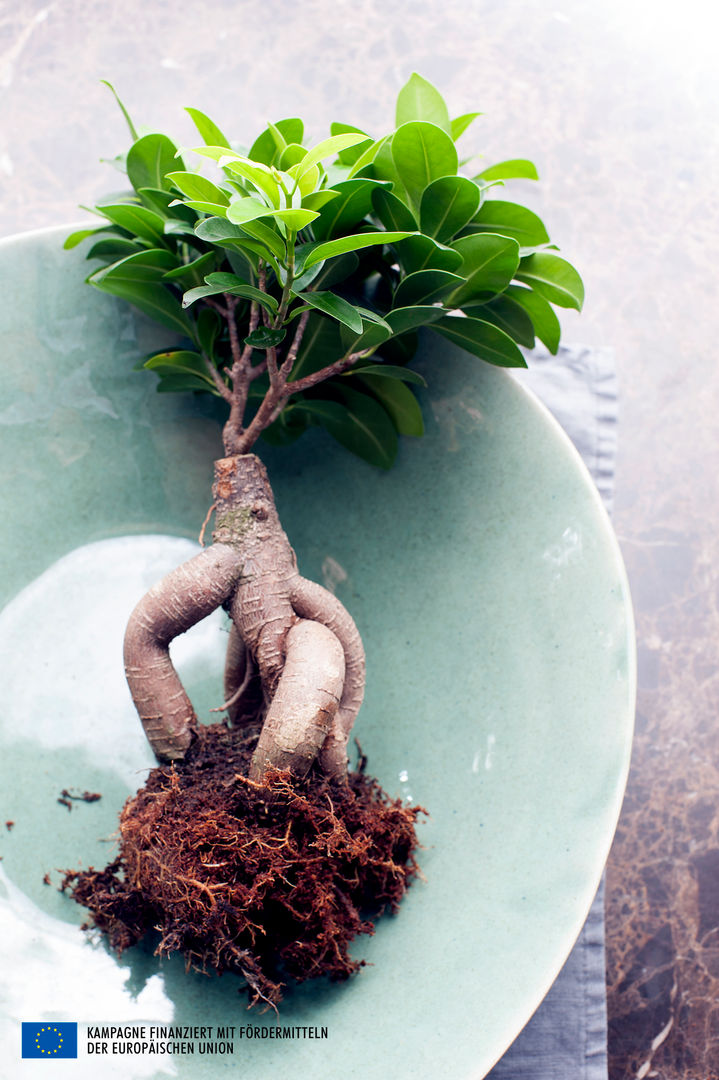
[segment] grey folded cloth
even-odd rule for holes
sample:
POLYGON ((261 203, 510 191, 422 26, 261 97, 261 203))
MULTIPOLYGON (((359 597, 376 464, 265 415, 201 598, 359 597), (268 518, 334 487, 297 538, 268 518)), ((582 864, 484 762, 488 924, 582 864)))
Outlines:
MULTIPOLYGON (((602 881, 580 936, 557 979, 536 1013, 488 1077, 492 1080, 607 1080, 607 1030, 604 935, 604 886, 602 881)), ((556 357, 538 349, 527 355, 530 368, 518 374, 519 380, 537 394, 563 427, 579 451, 601 495, 607 511, 611 509, 614 485, 617 413, 617 383, 612 349, 577 346, 561 347, 556 357)))

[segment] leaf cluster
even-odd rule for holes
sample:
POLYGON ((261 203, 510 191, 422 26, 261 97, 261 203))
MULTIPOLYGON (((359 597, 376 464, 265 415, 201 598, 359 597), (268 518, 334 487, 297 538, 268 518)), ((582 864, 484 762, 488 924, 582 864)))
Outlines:
POLYGON ((87 278, 93 286, 126 300, 181 336, 181 342, 140 361, 159 376, 158 390, 208 392, 235 404, 240 355, 245 365, 241 425, 275 444, 289 443, 318 423, 343 445, 375 465, 390 467, 396 455, 398 435, 422 435, 422 416, 413 388, 424 381, 408 365, 416 349, 418 331, 426 327, 488 363, 509 367, 526 366, 520 346, 532 348, 537 337, 554 353, 561 333, 555 307, 581 309, 584 288, 575 267, 558 255, 540 218, 524 206, 496 196, 505 180, 538 178, 531 161, 501 161, 472 176, 456 144, 479 113, 452 118, 439 91, 415 73, 398 94, 394 130, 377 139, 351 124, 334 123, 326 139, 306 148, 303 121, 290 117, 268 125, 246 152, 236 148, 205 113, 188 108, 202 143, 181 151, 165 133, 139 135, 122 104, 133 142, 123 162, 131 189, 93 207, 103 223, 70 235, 65 247, 92 239, 87 258, 101 263, 87 278))

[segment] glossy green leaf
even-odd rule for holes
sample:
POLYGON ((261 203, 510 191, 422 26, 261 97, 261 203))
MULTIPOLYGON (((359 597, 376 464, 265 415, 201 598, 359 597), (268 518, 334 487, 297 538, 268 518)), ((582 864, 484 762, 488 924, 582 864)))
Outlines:
POLYGON ((271 225, 259 219, 256 219, 250 222, 246 222, 242 227, 243 232, 258 241, 277 259, 286 260, 286 246, 283 240, 271 225))
POLYGON ((261 349, 266 349, 274 347, 281 343, 286 335, 286 330, 281 328, 275 329, 268 327, 259 327, 244 338, 244 342, 254 348, 261 349))
POLYGON ((121 203, 108 205, 98 205, 97 210, 111 221, 132 234, 152 242, 161 241, 164 234, 164 220, 160 215, 143 206, 121 203))
POLYGON ((343 403, 320 400, 303 400, 296 403, 295 408, 307 412, 317 420, 333 438, 350 451, 373 465, 388 469, 394 462, 397 451, 397 434, 393 423, 385 409, 373 397, 356 391, 344 390, 342 394, 343 403))
POLYGON ((210 251, 193 260, 178 266, 164 274, 163 281, 193 282, 198 284, 204 280, 204 273, 211 272, 217 261, 216 252, 210 251))
POLYGON ((330 202, 338 197, 339 192, 333 189, 324 189, 319 191, 313 192, 303 198, 303 207, 309 209, 316 210, 320 210, 330 202))
POLYGON ((379 150, 388 143, 391 137, 390 135, 386 135, 370 144, 367 148, 362 151, 357 159, 351 167, 347 177, 349 179, 359 175, 364 175, 364 170, 369 168, 374 161, 379 150))
POLYGON ((229 207, 222 203, 207 202, 199 200, 185 200, 184 205, 202 213, 212 216, 225 216, 229 207))
POLYGON ((319 212, 303 208, 288 208, 270 211, 265 215, 281 221, 290 229, 294 232, 298 232, 305 228, 319 217, 319 212))
POLYGON ((159 213, 165 220, 163 230, 167 233, 166 225, 168 220, 182 220, 186 225, 194 227, 198 216, 183 202, 178 200, 175 192, 164 189, 143 187, 138 189, 138 193, 144 205, 155 212, 159 213))
POLYGON ((227 220, 234 224, 241 225, 246 222, 251 221, 257 218, 266 216, 268 212, 268 206, 258 199, 249 197, 234 200, 228 207, 226 213, 227 220))
POLYGON ((482 320, 468 317, 447 315, 432 327, 451 341, 469 352, 494 365, 504 367, 526 367, 526 361, 516 343, 504 332, 492 324, 482 320))
POLYGON ((224 146, 230 148, 230 143, 216 124, 203 112, 195 108, 187 107, 185 111, 189 114, 195 125, 203 141, 209 145, 213 145, 224 146))
MULTIPOLYGON (((359 265, 359 258, 355 253, 351 252, 332 259, 328 262, 320 262, 304 273, 311 273, 319 265, 319 271, 314 279, 315 289, 326 289, 347 280, 352 275, 359 265)), ((298 278, 296 284, 298 288, 304 288, 308 282, 302 274, 303 285, 298 278)))
POLYGON ((581 309, 584 299, 584 288, 582 280, 575 268, 566 260, 550 252, 539 252, 521 260, 516 276, 518 280, 527 284, 547 300, 561 307, 581 309))
POLYGON ((160 378, 156 388, 159 393, 176 392, 208 392, 219 396, 217 390, 199 377, 193 374, 158 371, 160 378))
POLYGON ((416 73, 413 73, 406 84, 401 89, 397 98, 395 124, 397 128, 406 123, 413 121, 427 121, 450 133, 451 129, 449 114, 445 101, 437 89, 425 79, 416 73))
POLYGON ((341 297, 331 292, 312 292, 308 291, 296 294, 306 304, 330 316, 345 325, 358 334, 362 333, 363 321, 361 316, 353 306, 341 297))
POLYGON ((371 211, 373 192, 381 182, 365 178, 356 178, 335 184, 334 189, 338 196, 323 209, 314 227, 314 234, 318 240, 328 239, 357 225, 371 211))
POLYGON ((94 235, 99 232, 103 231, 104 226, 100 226, 77 230, 67 236, 63 244, 63 248, 67 250, 74 248, 84 240, 89 237, 94 235))
POLYGON ((317 371, 339 359, 345 351, 340 332, 340 324, 333 320, 328 319, 318 312, 312 312, 309 318, 292 373, 290 381, 304 377, 317 371))
POLYGON ((456 174, 458 165, 457 151, 450 135, 437 125, 423 121, 412 121, 399 127, 392 138, 391 151, 393 162, 401 180, 414 204, 419 206, 422 194, 432 181, 444 176, 456 174))
POLYGON ((457 141, 477 117, 483 114, 479 112, 469 112, 451 120, 450 125, 450 133, 454 141, 457 141))
POLYGON ((447 242, 464 228, 477 212, 480 201, 480 193, 476 184, 463 176, 446 176, 433 181, 426 189, 422 195, 420 207, 420 221, 421 231, 441 242, 447 242))
POLYGON ((253 162, 238 155, 232 160, 228 160, 223 163, 223 167, 227 173, 240 176, 245 180, 249 180, 260 193, 264 194, 269 206, 279 208, 282 202, 282 192, 276 175, 266 166, 253 162))
POLYGON ((218 393, 211 376, 207 370, 200 354, 186 350, 167 350, 167 351, 155 354, 143 363, 143 368, 155 371, 159 374, 193 375, 207 384, 207 389, 214 393, 218 393))
POLYGON ((343 378, 361 374, 369 374, 379 377, 398 380, 424 387, 428 386, 426 380, 417 372, 409 368, 383 363, 360 363, 342 376, 343 378))
POLYGON ((113 262, 117 259, 144 249, 142 245, 137 242, 121 236, 108 236, 94 243, 87 253, 86 259, 103 258, 110 257, 113 262))
POLYGON ((456 272, 463 262, 462 257, 454 248, 443 245, 429 237, 420 234, 416 234, 402 241, 397 246, 397 250, 400 261, 407 274, 427 269, 436 269, 456 272))
POLYGON ((164 134, 148 134, 135 141, 128 152, 126 162, 127 174, 135 190, 147 188, 169 189, 169 183, 166 178, 167 173, 179 167, 183 168, 182 161, 177 159, 177 146, 164 134))
POLYGON ((411 210, 392 192, 383 187, 375 187, 372 192, 372 202, 376 215, 387 230, 413 232, 417 230, 418 224, 411 210))
POLYGON ((531 161, 524 159, 511 159, 496 164, 478 173, 475 179, 480 179, 485 181, 504 180, 519 178, 538 180, 538 174, 535 166, 531 161))
POLYGON ((356 145, 366 140, 366 136, 359 132, 354 131, 332 136, 322 141, 308 151, 298 168, 296 179, 300 178, 310 169, 327 158, 336 156, 340 151, 356 145))
POLYGON ((176 268, 178 264, 178 257, 168 250, 156 248, 134 252, 107 266, 95 271, 90 278, 92 284, 98 285, 105 280, 136 282, 158 281, 163 279, 168 270, 176 268))
POLYGON ((502 292, 513 278, 519 264, 519 247, 516 241, 507 237, 489 233, 479 233, 461 238, 453 243, 453 248, 462 256, 463 262, 459 271, 465 279, 465 284, 449 297, 447 301, 449 306, 459 307, 474 298, 482 295, 502 292))
POLYGON ((114 87, 109 81, 103 79, 99 81, 108 87, 112 93, 124 117, 129 129, 132 139, 136 140, 140 137, 127 110, 114 87))
POLYGON ((422 412, 417 399, 404 381, 384 377, 380 375, 360 371, 354 373, 358 381, 368 388, 388 413, 399 435, 418 437, 424 435, 424 428, 422 412))
MULTIPOLYGON (((247 156, 251 159, 271 166, 279 156, 279 149, 269 126, 254 142, 247 156)), ((288 118, 277 121, 273 126, 282 136, 285 144, 294 143, 302 143, 304 131, 304 124, 300 118, 288 118)))
POLYGON ((334 122, 330 125, 331 136, 350 133, 359 133, 365 137, 365 141, 357 143, 351 147, 342 149, 338 154, 339 161, 345 165, 352 166, 360 157, 373 143, 373 139, 365 132, 353 125, 347 125, 342 123, 334 122))
POLYGON ((396 308, 387 313, 384 317, 386 321, 392 328, 393 334, 398 335, 421 326, 432 324, 442 318, 445 314, 444 308, 428 305, 415 305, 407 307, 396 308))
POLYGON ((359 250, 371 246, 394 243, 405 238, 410 234, 406 232, 368 232, 339 238, 315 245, 309 252, 304 262, 304 268, 307 269, 319 261, 329 259, 347 252, 359 250))
POLYGON ((122 279, 110 276, 100 281, 89 279, 91 283, 102 291, 107 292, 131 303, 146 314, 168 327, 189 337, 193 337, 193 326, 183 311, 179 300, 163 285, 158 282, 141 282, 122 279))
POLYGON ((464 307, 465 313, 469 316, 490 322, 500 328, 519 344, 528 348, 533 348, 535 344, 535 335, 532 320, 524 307, 507 295, 507 291, 486 304, 476 306, 469 304, 464 307))
POLYGON ((553 355, 557 354, 561 333, 561 329, 558 317, 548 301, 542 296, 530 289, 522 286, 511 284, 506 292, 514 301, 522 306, 528 314, 532 322, 536 335, 553 355))
POLYGON ((188 198, 225 205, 229 204, 229 197, 221 188, 208 179, 197 173, 184 171, 176 171, 168 173, 166 178, 188 198))
POLYGON ((464 278, 456 274, 442 270, 429 269, 416 272, 408 275, 401 280, 395 292, 393 300, 393 307, 405 307, 417 304, 421 305, 431 304, 441 299, 460 287, 464 282, 464 278))
POLYGON ((530 210, 518 204, 494 199, 487 199, 469 225, 469 230, 473 232, 487 232, 512 237, 521 247, 540 245, 550 240, 542 220, 530 210))
POLYGON ((279 305, 277 299, 269 294, 249 285, 236 275, 225 272, 215 272, 207 275, 205 281, 208 285, 221 287, 224 292, 249 299, 258 303, 266 309, 273 316, 277 314, 279 305))

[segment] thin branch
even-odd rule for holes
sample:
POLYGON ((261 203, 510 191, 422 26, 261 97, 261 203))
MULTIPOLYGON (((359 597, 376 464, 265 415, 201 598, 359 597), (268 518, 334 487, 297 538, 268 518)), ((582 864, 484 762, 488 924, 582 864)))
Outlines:
POLYGON ((331 364, 303 378, 287 384, 285 388, 285 398, 310 388, 336 375, 341 374, 353 366, 357 361, 371 354, 367 350, 354 353, 347 354, 331 364))
POLYGON ((309 309, 301 315, 295 334, 282 367, 282 373, 283 381, 286 383, 292 371, 311 311, 309 309))
POLYGON ((229 403, 233 400, 232 392, 222 378, 219 372, 204 351, 201 353, 203 362, 208 373, 211 377, 218 392, 223 399, 229 403))

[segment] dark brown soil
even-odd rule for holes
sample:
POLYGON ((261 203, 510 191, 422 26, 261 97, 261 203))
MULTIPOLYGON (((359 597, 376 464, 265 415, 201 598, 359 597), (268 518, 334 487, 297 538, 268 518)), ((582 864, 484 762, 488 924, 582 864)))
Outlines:
POLYGON ((410 882, 417 875, 415 821, 421 811, 389 798, 374 780, 359 772, 350 774, 348 788, 311 774, 304 782, 292 779, 288 772, 270 771, 262 787, 245 778, 257 732, 236 731, 219 724, 201 728, 183 764, 154 768, 145 787, 124 806, 120 818, 120 854, 105 870, 69 871, 61 886, 92 912, 91 924, 105 932, 118 953, 154 931, 161 934, 156 954, 183 953, 189 968, 240 973, 247 982, 251 1004, 263 1002, 276 1007, 289 981, 301 981, 321 975, 344 980, 364 964, 349 957, 348 946, 357 933, 373 934, 372 918, 386 910, 395 912, 410 882))

